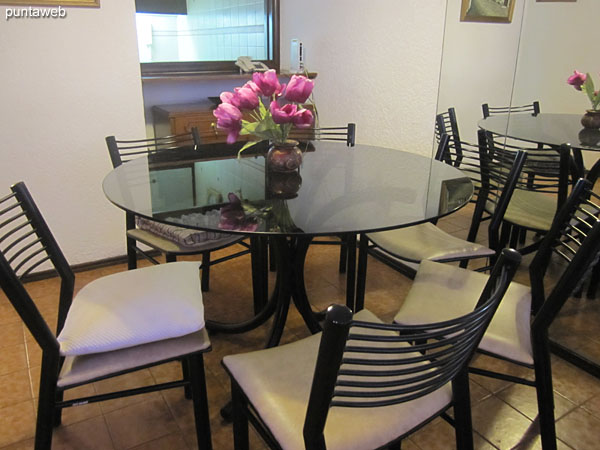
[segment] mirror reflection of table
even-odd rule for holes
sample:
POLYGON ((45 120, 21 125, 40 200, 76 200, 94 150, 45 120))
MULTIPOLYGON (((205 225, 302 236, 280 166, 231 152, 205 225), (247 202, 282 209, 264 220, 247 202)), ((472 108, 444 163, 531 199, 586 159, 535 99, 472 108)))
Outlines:
MULTIPOLYGON (((581 124, 581 114, 539 114, 535 116, 527 114, 493 115, 478 122, 479 127, 499 135, 534 143, 540 143, 552 146, 559 146, 566 143, 571 146, 580 177, 584 174, 583 158, 580 151, 600 151, 600 129, 585 129, 581 124)), ((555 353, 593 374, 600 377, 600 359, 595 341, 589 341, 593 334, 590 330, 597 329, 597 317, 600 317, 600 308, 597 301, 584 298, 576 299, 572 298, 562 309, 550 329, 550 334, 552 349, 555 353)), ((600 173, 600 160, 587 172, 587 178, 594 182, 600 173)))
POLYGON ((398 228, 441 217, 457 210, 469 201, 473 191, 472 183, 457 169, 429 158, 401 151, 361 145, 350 148, 338 143, 317 142, 304 153, 304 161, 299 171, 286 174, 277 174, 266 171, 264 154, 246 156, 240 159, 202 159, 203 154, 193 150, 163 152, 159 155, 136 159, 113 170, 104 178, 103 189, 108 199, 120 208, 160 222, 194 229, 244 234, 260 238, 267 238, 273 243, 276 257, 277 276, 274 292, 262 312, 235 330, 242 331, 249 330, 263 323, 274 314, 276 319, 268 342, 269 347, 277 344, 283 331, 290 300, 294 302, 311 332, 318 332, 320 327, 310 306, 304 285, 304 262, 311 240, 317 236, 346 236, 350 247, 347 276, 347 304, 353 308, 358 297, 364 295, 364 280, 356 280, 356 234, 398 228))
MULTIPOLYGON (((581 151, 600 151, 600 129, 586 129, 581 124, 582 115, 574 114, 548 114, 542 113, 537 115, 527 114, 510 114, 496 115, 480 120, 477 126, 498 135, 533 143, 557 147, 563 144, 569 144, 573 150, 573 155, 581 175, 584 173, 581 151)), ((596 170, 596 164, 592 170, 596 170)))

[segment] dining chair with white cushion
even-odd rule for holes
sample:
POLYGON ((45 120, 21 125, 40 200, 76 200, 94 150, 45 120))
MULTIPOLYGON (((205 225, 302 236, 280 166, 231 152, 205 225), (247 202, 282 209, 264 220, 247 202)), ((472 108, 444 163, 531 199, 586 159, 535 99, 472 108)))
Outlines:
POLYGON ((175 262, 116 273, 99 278, 87 284, 74 295, 75 276, 24 183, 20 182, 12 186, 12 193, 0 199, 0 284, 6 296, 42 350, 39 396, 35 440, 35 450, 51 449, 53 427, 60 425, 62 408, 160 390, 181 387, 189 389, 192 400, 199 449, 211 449, 211 440, 203 357, 212 348, 205 327, 201 287, 197 262, 175 262), (181 380, 86 397, 63 400, 65 390, 167 362, 181 359, 188 364, 181 380), (35 269, 54 269, 60 278, 60 292, 57 304, 58 316, 55 334, 36 305, 37 294, 29 288, 28 277, 35 269))
POLYGON ((520 261, 520 254, 507 249, 499 259, 485 287, 481 289, 477 307, 466 313, 438 323, 427 322, 411 326, 383 323, 371 312, 364 310, 354 315, 346 306, 333 305, 328 308, 323 332, 289 344, 249 353, 227 356, 222 361, 231 378, 233 406, 234 447, 239 450, 248 450, 248 420, 271 448, 297 450, 400 448, 401 440, 439 415, 445 416, 446 409, 453 407, 457 447, 464 450, 473 449, 467 365, 510 282, 520 261), (424 344, 413 344, 413 333, 419 333, 419 338, 431 340, 424 344))

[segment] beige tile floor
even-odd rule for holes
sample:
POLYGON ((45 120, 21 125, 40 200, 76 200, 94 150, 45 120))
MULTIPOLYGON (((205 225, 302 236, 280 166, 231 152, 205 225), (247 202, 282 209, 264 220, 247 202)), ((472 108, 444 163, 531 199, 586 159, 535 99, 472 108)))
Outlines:
MULTIPOLYGON (((180 389, 65 409, 63 424, 54 431, 53 449, 106 449, 171 450, 195 448, 191 405, 184 398, 180 389)), ((40 350, 3 296, 0 300, 0 449, 33 449, 36 402, 40 367, 40 350)), ((501 381, 472 376, 471 389, 476 448, 481 449, 539 449, 540 445, 536 422, 537 408, 534 389, 501 381)), ((559 449, 600 449, 600 381, 554 356, 553 370, 559 449)), ((233 449, 231 426, 220 418, 219 409, 228 400, 229 384, 220 362, 224 355, 260 348, 264 344, 268 324, 256 330, 242 335, 212 335, 213 350, 205 357, 213 442, 215 450, 233 449)), ((214 267, 211 279, 211 291, 204 295, 207 316, 213 319, 236 320, 251 316, 251 296, 249 259, 245 256, 214 267)), ((337 302, 343 303, 345 278, 337 273, 338 246, 312 245, 307 259, 306 280, 311 302, 318 308, 337 302)), ((411 281, 370 257, 369 261, 366 306, 385 320, 391 319, 411 285, 411 281)), ((75 389, 73 395, 83 395, 160 382, 179 376, 179 364, 173 363, 75 389)), ((452 427, 438 418, 403 442, 403 448, 427 450, 454 448, 452 427)), ((52 324, 56 319, 57 281, 52 279, 29 284, 43 314, 52 324)), ((465 209, 441 221, 440 225, 449 232, 465 237, 471 211, 465 209)), ((285 343, 308 335, 299 315, 292 308, 283 339, 285 343)), ((77 289, 99 276, 127 269, 124 264, 77 274, 77 289)), ((582 322, 577 310, 589 315, 589 300, 579 299, 571 308, 570 317, 573 335, 582 322)), ((587 344, 591 352, 599 353, 597 322, 588 322, 595 332, 587 344)), ((478 356, 475 364, 491 367, 510 366, 478 356)), ((253 432, 250 446, 259 450, 265 446, 253 432)), ((518 275, 520 281, 527 282, 527 258, 518 275)), ((583 328, 588 339, 592 330, 583 328)), ((527 374, 526 369, 512 371, 527 374)))

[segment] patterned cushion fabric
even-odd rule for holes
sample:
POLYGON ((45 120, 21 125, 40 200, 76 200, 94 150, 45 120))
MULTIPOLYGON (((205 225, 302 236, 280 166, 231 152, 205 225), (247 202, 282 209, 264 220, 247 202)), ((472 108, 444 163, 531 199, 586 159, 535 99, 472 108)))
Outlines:
MULTIPOLYGON (((161 236, 176 242, 181 245, 191 247, 209 241, 232 237, 230 234, 224 234, 211 231, 204 231, 180 227, 159 222, 141 217, 136 217, 136 224, 139 229, 150 231, 161 236)), ((172 217, 170 220, 176 221, 172 217)), ((199 215, 204 217, 204 215, 200 214, 199 215)))
POLYGON ((84 286, 74 298, 62 330, 58 337, 61 355, 70 356, 110 351, 181 336, 195 332, 204 327, 204 315, 199 275, 199 262, 176 262, 117 273, 97 279, 84 286))

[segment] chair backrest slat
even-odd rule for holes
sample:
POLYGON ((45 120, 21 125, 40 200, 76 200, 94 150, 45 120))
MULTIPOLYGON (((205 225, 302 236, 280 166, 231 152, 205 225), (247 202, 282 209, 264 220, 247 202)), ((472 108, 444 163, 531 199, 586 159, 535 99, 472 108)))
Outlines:
POLYGON ((580 179, 567 200, 557 214, 552 227, 543 240, 529 268, 532 291, 532 311, 534 318, 532 325, 532 334, 545 334, 563 304, 577 287, 589 274, 595 259, 600 251, 600 204, 598 196, 592 192, 593 185, 587 180, 580 179), (554 269, 559 272, 554 274, 553 279, 558 280, 550 290, 545 275, 554 254, 564 262, 554 269))
POLYGON ((534 116, 540 113, 540 108, 539 101, 535 101, 530 104, 517 106, 511 106, 491 107, 486 103, 482 104, 483 117, 486 118, 496 114, 523 113, 529 112, 534 116))
POLYGON ((49 261, 61 278, 61 289, 59 303, 58 331, 62 326, 72 298, 74 283, 74 275, 27 189, 23 183, 17 183, 12 188, 13 193, 0 200, 2 207, 0 211, 0 285, 7 297, 44 352, 49 351, 58 355, 58 342, 37 308, 33 298, 28 292, 27 285, 24 281, 31 272, 49 261))
POLYGON ((356 132, 356 123, 349 123, 345 126, 335 127, 318 127, 298 129, 293 129, 290 134, 290 138, 299 140, 303 139, 315 141, 335 141, 346 142, 347 146, 351 147, 355 146, 356 132))
POLYGON ((111 159, 114 168, 136 157, 164 151, 174 150, 184 148, 191 148, 196 150, 200 144, 200 136, 197 129, 193 127, 191 132, 181 134, 159 137, 143 139, 127 140, 118 140, 113 136, 109 136, 105 138, 111 159))

